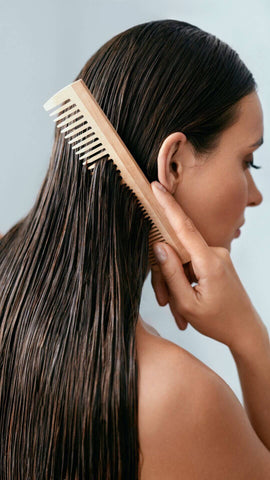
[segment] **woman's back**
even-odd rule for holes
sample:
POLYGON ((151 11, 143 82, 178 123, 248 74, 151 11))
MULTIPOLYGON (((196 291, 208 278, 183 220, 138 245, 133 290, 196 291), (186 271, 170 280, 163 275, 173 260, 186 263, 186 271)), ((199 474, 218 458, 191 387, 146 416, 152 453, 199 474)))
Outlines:
POLYGON ((228 385, 212 370, 187 351, 169 341, 145 330, 142 324, 139 320, 137 331, 137 343, 139 374, 138 384, 139 400, 139 435, 141 454, 141 480, 176 480, 180 478, 184 480, 223 480, 230 479, 260 480, 270 478, 269 452, 254 433, 244 409, 228 385))
MULTIPOLYGON (((115 164, 105 156, 92 165, 92 156, 78 163, 73 141, 66 142, 57 122, 51 160, 36 202, 30 212, 0 240, 0 339, 0 446, 0 480, 33 479, 92 479, 138 480, 139 447, 144 457, 142 480, 207 479, 270 479, 269 454, 254 433, 241 406, 229 388, 218 376, 187 352, 172 343, 143 331, 137 323, 142 291, 148 268, 149 240, 152 222, 140 207, 133 191, 123 185, 115 164), (136 339, 138 348, 139 379, 136 360, 136 339), (91 162, 91 172, 84 166, 91 162)), ((191 218, 200 220, 198 227, 210 245, 228 245, 242 220, 248 184, 253 188, 248 204, 259 204, 260 196, 256 192, 248 169, 252 162, 239 158, 233 143, 225 141, 223 136, 238 119, 240 100, 253 92, 256 85, 253 77, 234 50, 214 36, 186 22, 165 19, 135 26, 109 40, 86 63, 76 78, 83 80, 150 182, 159 179, 183 204, 183 196, 191 218), (216 151, 220 145, 221 135, 223 144, 216 162, 216 151)), ((246 114, 241 108, 241 118, 252 118, 252 143, 261 135, 261 115, 246 114)), ((251 142, 251 135, 245 130, 243 145, 251 142)), ((67 104, 64 116, 70 120, 71 109, 67 104)), ((92 143, 86 125, 83 134, 92 143)), ((178 284, 182 299, 187 298, 178 284)))

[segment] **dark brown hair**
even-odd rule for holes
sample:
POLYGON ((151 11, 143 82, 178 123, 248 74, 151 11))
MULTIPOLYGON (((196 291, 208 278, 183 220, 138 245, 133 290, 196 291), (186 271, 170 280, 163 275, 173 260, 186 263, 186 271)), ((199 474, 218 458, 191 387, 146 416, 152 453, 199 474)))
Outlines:
MULTIPOLYGON (((0 282, 1 292, 0 331, 0 476, 2 480, 28 479, 135 480, 139 478, 139 457, 137 370, 135 336, 142 290, 148 267, 148 242, 149 222, 144 218, 134 195, 127 186, 123 186, 115 165, 103 159, 96 163, 92 176, 78 161, 73 151, 57 129, 48 170, 36 201, 29 213, 6 233, 0 241, 0 282)), ((182 130, 199 156, 216 148, 221 133, 238 119, 237 101, 257 88, 254 79, 235 51, 214 36, 188 23, 173 20, 151 22, 133 27, 110 40, 91 57, 77 77, 83 79, 150 181, 157 179, 156 157, 162 142, 171 133, 182 130)))

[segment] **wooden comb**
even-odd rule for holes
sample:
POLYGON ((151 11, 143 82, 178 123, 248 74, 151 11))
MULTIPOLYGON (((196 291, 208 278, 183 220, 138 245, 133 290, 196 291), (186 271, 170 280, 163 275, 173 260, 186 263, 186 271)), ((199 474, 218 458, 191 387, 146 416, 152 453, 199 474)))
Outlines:
POLYGON ((180 242, 166 216, 164 209, 160 206, 153 193, 149 182, 144 174, 112 125, 83 81, 79 79, 59 91, 43 105, 46 112, 57 107, 49 116, 57 115, 55 122, 63 120, 56 125, 65 135, 65 139, 69 139, 68 144, 74 144, 72 148, 86 167, 90 170, 94 168, 96 162, 106 156, 114 162, 120 172, 122 179, 135 194, 145 217, 149 220, 152 227, 149 234, 149 261, 151 265, 156 264, 152 246, 157 242, 165 242, 174 248, 178 254, 183 264, 190 262, 190 256, 180 242))

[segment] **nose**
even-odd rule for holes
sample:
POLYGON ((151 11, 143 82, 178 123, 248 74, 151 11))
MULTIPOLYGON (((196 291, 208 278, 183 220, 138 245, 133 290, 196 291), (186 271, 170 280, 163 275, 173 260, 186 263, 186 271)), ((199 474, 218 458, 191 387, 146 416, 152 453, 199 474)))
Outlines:
POLYGON ((246 205, 251 206, 257 206, 261 204, 263 200, 263 197, 260 191, 257 187, 250 172, 248 170, 248 204, 246 205))

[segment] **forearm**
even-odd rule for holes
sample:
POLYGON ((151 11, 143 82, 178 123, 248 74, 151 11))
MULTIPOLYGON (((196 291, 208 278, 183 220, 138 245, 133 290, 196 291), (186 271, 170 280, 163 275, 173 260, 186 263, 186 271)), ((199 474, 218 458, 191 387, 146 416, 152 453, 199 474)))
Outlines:
POLYGON ((268 331, 264 325, 254 335, 250 336, 250 340, 245 342, 241 347, 230 349, 236 364, 242 389, 245 408, 251 423, 258 436, 267 448, 270 450, 270 344, 268 331))

